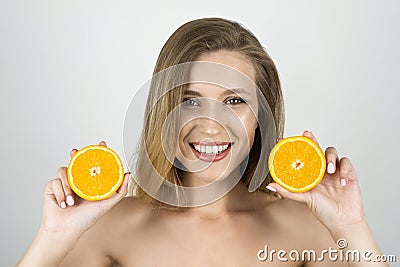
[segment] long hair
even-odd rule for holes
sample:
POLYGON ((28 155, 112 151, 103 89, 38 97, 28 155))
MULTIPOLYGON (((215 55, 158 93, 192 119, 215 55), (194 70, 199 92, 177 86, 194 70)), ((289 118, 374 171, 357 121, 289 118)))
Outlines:
MULTIPOLYGON (((255 36, 247 29, 236 22, 220 18, 204 18, 188 22, 181 26, 172 34, 163 47, 157 60, 153 74, 157 74, 163 70, 179 64, 194 61, 201 55, 222 50, 239 52, 250 60, 255 70, 255 84, 261 91, 271 110, 274 122, 275 136, 269 136, 268 138, 282 138, 284 129, 284 106, 280 83, 276 67, 272 60, 255 36)), ((158 86, 152 86, 150 90, 146 105, 146 116, 141 137, 139 141, 135 171, 135 176, 143 180, 149 180, 149 160, 161 177, 174 184, 181 184, 181 170, 175 167, 171 159, 175 155, 166 155, 165 151, 161 149, 164 138, 177 136, 175 125, 165 128, 164 123, 171 111, 182 102, 182 90, 172 90, 164 95, 164 91, 158 86), (166 132, 162 132, 164 126, 166 132)), ((260 127, 256 128, 254 142, 249 154, 247 166, 241 178, 247 187, 254 173, 261 154, 261 138, 260 127)), ((132 180, 128 193, 140 199, 151 201, 155 200, 132 180)), ((264 186, 273 180, 268 173, 263 183, 258 189, 267 192, 264 186)), ((152 188, 156 191, 159 185, 155 184, 152 188)))

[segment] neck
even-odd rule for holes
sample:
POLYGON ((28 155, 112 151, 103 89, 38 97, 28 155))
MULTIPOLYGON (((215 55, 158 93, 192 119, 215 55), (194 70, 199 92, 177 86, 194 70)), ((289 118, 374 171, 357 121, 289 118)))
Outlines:
MULTIPOLYGON (((188 213, 196 217, 204 219, 217 219, 221 217, 240 211, 249 211, 258 209, 263 203, 260 198, 260 194, 256 192, 252 193, 248 192, 248 190, 246 186, 240 178, 235 187, 222 197, 217 200, 205 205, 198 207, 193 207, 188 209, 188 213)), ((203 181, 201 185, 200 182, 192 182, 200 179, 195 179, 195 177, 184 177, 183 182, 183 186, 199 186, 207 184, 207 183, 203 181)), ((236 175, 240 175, 239 168, 230 174, 230 177, 226 177, 225 179, 231 179, 236 175)), ((219 187, 218 191, 222 189, 219 187)), ((222 187, 224 186, 222 182, 222 187)), ((227 189, 225 192, 229 190, 227 189)))

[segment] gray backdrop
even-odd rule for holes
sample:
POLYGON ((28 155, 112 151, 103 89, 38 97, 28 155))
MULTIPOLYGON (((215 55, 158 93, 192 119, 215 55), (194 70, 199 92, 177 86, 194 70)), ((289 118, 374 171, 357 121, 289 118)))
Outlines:
POLYGON ((42 196, 45 183, 56 176, 57 167, 68 164, 70 149, 104 140, 122 156, 122 128, 125 110, 136 90, 150 77, 159 51, 170 34, 183 23, 194 18, 217 16, 237 20, 255 33, 274 60, 280 73, 286 104, 287 124, 285 136, 301 134, 303 130, 310 129, 316 134, 323 148, 329 145, 336 146, 341 156, 347 155, 355 165, 360 178, 366 214, 373 232, 384 253, 400 256, 398 227, 400 220, 398 204, 399 180, 399 132, 400 36, 400 1, 263 1, 262 5, 247 1, 241 2, 207 0, 190 4, 186 1, 164 1, 163 5, 146 0, 139 4, 129 1, 2 1, 0 5, 0 107, 1 128, 0 133, 1 150, 0 173, 1 181, 0 266, 13 266, 29 246, 41 221, 42 196))

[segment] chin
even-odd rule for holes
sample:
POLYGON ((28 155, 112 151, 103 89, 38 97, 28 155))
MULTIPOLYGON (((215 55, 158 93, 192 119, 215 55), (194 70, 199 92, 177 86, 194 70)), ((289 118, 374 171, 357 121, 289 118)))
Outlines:
POLYGON ((217 181, 223 180, 229 178, 232 173, 233 170, 229 168, 230 169, 222 168, 212 168, 215 166, 210 166, 208 169, 201 172, 197 172, 191 176, 194 177, 197 181, 197 179, 205 183, 209 183, 219 180, 217 181))

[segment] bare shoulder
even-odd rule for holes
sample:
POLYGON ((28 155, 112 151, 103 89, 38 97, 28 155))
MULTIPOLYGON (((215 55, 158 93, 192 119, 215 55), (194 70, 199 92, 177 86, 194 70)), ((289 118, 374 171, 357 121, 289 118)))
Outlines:
POLYGON ((151 205, 135 197, 125 197, 106 214, 102 220, 102 224, 106 225, 110 224, 114 225, 120 223, 133 223, 138 222, 146 216, 152 209, 151 205))
POLYGON ((151 210, 150 205, 133 197, 127 197, 123 199, 101 218, 95 223, 96 224, 84 233, 77 242, 74 248, 67 256, 64 260, 62 266, 113 266, 113 259, 109 256, 113 254, 115 249, 121 248, 120 241, 128 234, 134 235, 145 222, 150 210, 151 210))
POLYGON ((150 204, 134 197, 125 197, 107 213, 96 224, 92 229, 93 235, 97 235, 99 233, 107 233, 104 235, 108 236, 109 240, 114 240, 117 242, 120 242, 114 239, 121 237, 126 237, 127 234, 135 235, 137 231, 143 228, 154 215, 154 207, 150 204))
POLYGON ((275 227, 279 228, 279 230, 285 233, 285 236, 290 237, 291 241, 297 240, 301 247, 305 249, 328 249, 329 246, 334 247, 335 243, 328 230, 317 218, 307 206, 306 204, 288 199, 280 198, 276 198, 272 201, 269 201, 264 210, 267 219, 272 218, 275 227))

